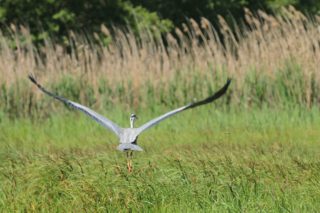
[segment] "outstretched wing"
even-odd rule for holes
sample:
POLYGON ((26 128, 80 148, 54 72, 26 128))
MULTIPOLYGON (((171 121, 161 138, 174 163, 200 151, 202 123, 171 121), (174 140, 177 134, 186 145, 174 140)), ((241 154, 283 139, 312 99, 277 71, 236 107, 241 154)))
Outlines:
POLYGON ((50 96, 70 106, 83 112, 89 116, 103 126, 111 130, 112 131, 119 137, 121 133, 122 129, 122 128, 108 119, 103 116, 84 106, 80 104, 76 103, 54 94, 50 92, 43 87, 37 82, 33 76, 30 75, 28 76, 32 83, 34 83, 41 91, 50 96))
POLYGON ((211 96, 203 100, 197 102, 191 103, 177 109, 171 111, 152 120, 146 123, 137 129, 137 135, 138 135, 145 130, 157 124, 163 120, 172 116, 175 115, 175 114, 183 111, 189 109, 206 104, 210 103, 219 98, 226 92, 231 82, 231 79, 228 79, 225 85, 219 90, 211 96))

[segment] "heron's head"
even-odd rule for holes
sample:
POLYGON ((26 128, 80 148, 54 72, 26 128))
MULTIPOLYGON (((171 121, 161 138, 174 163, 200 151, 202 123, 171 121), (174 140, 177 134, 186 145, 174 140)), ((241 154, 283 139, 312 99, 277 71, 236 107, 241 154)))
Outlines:
POLYGON ((133 120, 137 119, 137 116, 136 115, 132 113, 130 116, 130 120, 135 121, 133 120))
POLYGON ((137 116, 136 115, 132 113, 130 116, 130 125, 132 129, 133 127, 134 122, 137 118, 137 116))

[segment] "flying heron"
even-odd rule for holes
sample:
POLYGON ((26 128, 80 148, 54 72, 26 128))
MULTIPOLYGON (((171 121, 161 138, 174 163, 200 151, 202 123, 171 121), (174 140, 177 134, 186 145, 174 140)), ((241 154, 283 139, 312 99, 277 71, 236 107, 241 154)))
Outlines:
POLYGON ((43 92, 48 95, 74 108, 83 112, 89 116, 103 126, 108 129, 112 131, 120 139, 120 143, 117 148, 118 150, 126 152, 127 159, 127 163, 128 171, 131 172, 132 170, 132 161, 133 151, 144 151, 141 147, 137 145, 137 139, 140 134, 144 131, 157 124, 163 120, 185 110, 197 107, 206 104, 210 103, 219 98, 226 92, 232 79, 228 79, 225 85, 215 93, 207 98, 200 101, 190 103, 186 105, 179 108, 175 109, 160 116, 151 120, 143 125, 137 128, 134 127, 134 123, 137 118, 135 114, 130 114, 130 128, 123 128, 119 126, 110 120, 88 108, 80 104, 69 100, 63 97, 54 94, 47 90, 37 82, 33 76, 29 75, 29 79, 43 92))

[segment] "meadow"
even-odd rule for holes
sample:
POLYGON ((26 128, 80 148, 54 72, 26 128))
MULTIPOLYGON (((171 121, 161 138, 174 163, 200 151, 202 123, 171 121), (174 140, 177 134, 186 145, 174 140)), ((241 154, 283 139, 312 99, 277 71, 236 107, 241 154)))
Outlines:
POLYGON ((34 212, 138 212, 145 211, 168 212, 316 212, 320 207, 319 173, 320 161, 319 155, 320 117, 319 103, 320 77, 318 65, 320 57, 319 27, 320 21, 319 17, 307 17, 290 7, 283 10, 280 16, 271 16, 260 10, 256 15, 246 10, 246 23, 242 26, 228 26, 220 16, 220 29, 215 29, 204 17, 199 24, 191 19, 180 28, 176 28, 174 35, 168 34, 163 38, 158 37, 154 29, 146 30, 137 34, 129 29, 108 29, 101 25, 101 32, 90 39, 80 34, 70 32, 67 49, 48 38, 42 47, 35 47, 27 27, 10 25, 11 38, 0 35, 0 208, 3 212, 21 211, 34 212), (129 126, 129 114, 134 111, 138 116, 137 126, 150 119, 193 100, 206 97, 224 84, 227 77, 232 77, 232 84, 226 95, 212 104, 183 112, 142 134, 138 142, 145 151, 134 155, 134 169, 132 173, 127 173, 125 155, 115 150, 118 142, 115 136, 84 115, 46 96, 33 86, 26 78, 29 73, 34 74, 42 84, 52 91, 79 103, 86 105, 125 127, 129 126))

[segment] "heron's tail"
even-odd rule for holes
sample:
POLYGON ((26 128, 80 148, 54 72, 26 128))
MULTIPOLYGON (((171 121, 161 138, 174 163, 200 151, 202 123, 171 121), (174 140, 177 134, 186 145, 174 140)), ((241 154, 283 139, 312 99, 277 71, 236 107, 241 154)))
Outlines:
POLYGON ((129 150, 134 151, 143 151, 143 150, 140 146, 130 143, 124 143, 120 144, 117 148, 118 150, 123 151, 131 151, 129 150))

